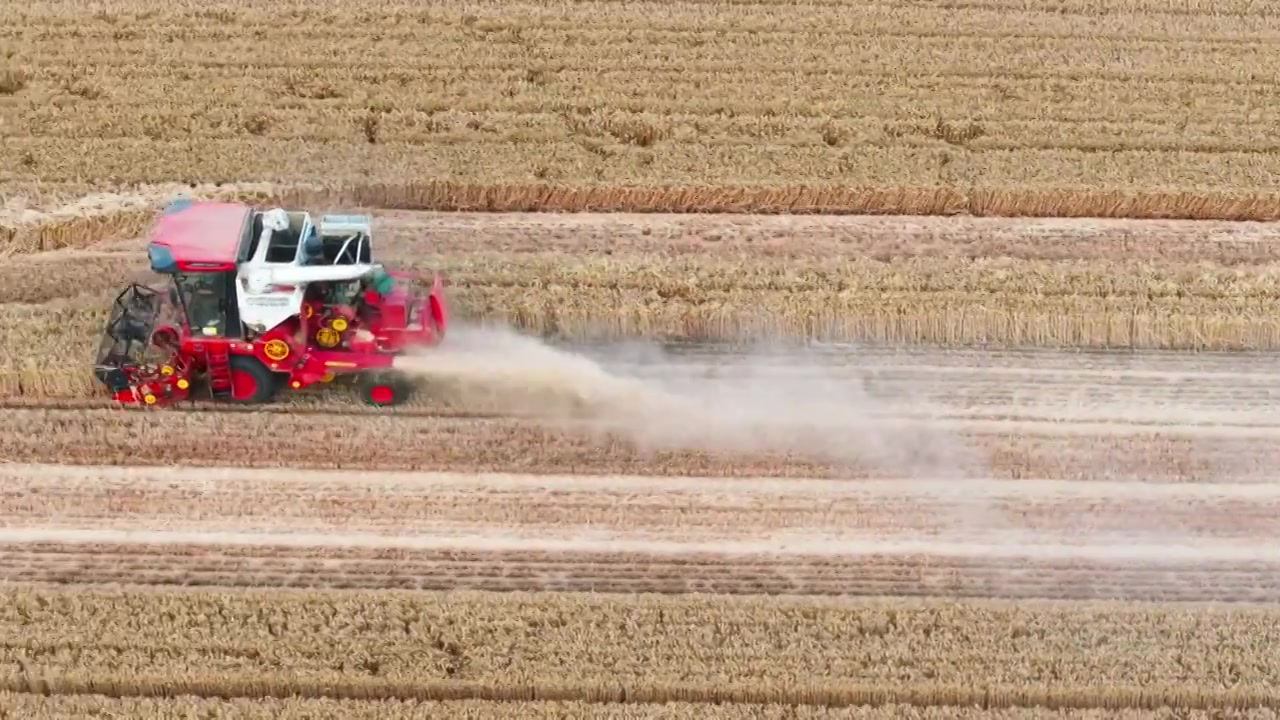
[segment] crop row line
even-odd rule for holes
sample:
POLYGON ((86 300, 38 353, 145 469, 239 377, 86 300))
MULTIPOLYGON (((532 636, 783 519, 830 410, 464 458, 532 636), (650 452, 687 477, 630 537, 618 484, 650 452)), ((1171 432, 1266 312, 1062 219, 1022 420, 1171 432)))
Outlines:
POLYGON ((505 684, 457 681, 402 681, 375 677, 337 681, 319 681, 287 676, 252 676, 206 672, 177 672, 166 675, 132 675, 67 671, 53 674, 11 674, 0 680, 0 691, 53 695, 103 695, 114 698, 195 696, 205 698, 298 698, 363 700, 390 699, 429 701, 480 700, 510 702, 664 703, 675 702, 710 704, 732 703, 823 706, 832 708, 897 705, 997 708, 1098 709, 1157 709, 1171 707, 1202 710, 1259 708, 1280 709, 1280 695, 1268 692, 1196 687, 1098 687, 1032 688, 1013 686, 980 687, 938 684, 852 685, 845 683, 811 683, 774 687, 740 683, 668 683, 645 685, 558 682, 513 683, 505 684))

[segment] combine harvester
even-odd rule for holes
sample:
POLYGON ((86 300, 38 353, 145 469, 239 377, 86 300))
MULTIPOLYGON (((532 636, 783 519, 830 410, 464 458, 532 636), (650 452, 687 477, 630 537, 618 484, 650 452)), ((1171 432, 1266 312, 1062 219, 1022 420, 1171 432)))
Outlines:
POLYGON ((378 407, 398 404, 406 400, 413 385, 392 369, 396 356, 411 346, 434 346, 445 336, 446 310, 441 276, 389 271, 373 261, 370 216, 324 215, 316 224, 308 213, 278 209, 258 210, 244 204, 182 200, 169 204, 154 227, 148 251, 152 270, 172 279, 167 292, 132 283, 117 297, 96 362, 95 374, 119 402, 152 405, 188 399, 201 384, 200 394, 218 400, 246 403, 269 403, 284 384, 296 390, 332 380, 339 375, 354 375, 363 400, 378 407))

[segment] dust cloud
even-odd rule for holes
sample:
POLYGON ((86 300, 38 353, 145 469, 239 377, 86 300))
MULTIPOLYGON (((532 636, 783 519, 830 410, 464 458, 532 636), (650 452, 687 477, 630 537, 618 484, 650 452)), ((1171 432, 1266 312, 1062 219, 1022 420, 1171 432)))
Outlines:
POLYGON ((549 425, 627 441, 640 451, 687 450, 716 453, 785 455, 790 458, 875 473, 885 477, 981 478, 979 455, 957 438, 921 420, 928 408, 907 398, 873 398, 850 374, 824 364, 804 350, 760 347, 754 351, 716 357, 714 363, 693 367, 653 345, 640 343, 614 345, 595 353, 597 360, 496 325, 452 326, 442 346, 399 357, 396 368, 420 377, 430 394, 464 408, 528 417, 549 425), (623 373, 618 367, 644 367, 644 378, 623 373))

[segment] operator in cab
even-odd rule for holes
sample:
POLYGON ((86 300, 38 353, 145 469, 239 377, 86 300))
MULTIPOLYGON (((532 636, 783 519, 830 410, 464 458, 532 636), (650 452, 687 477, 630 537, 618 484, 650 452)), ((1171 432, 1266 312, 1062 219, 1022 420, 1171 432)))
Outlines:
POLYGON ((192 330, 206 336, 214 337, 224 335, 224 310, 222 304, 222 296, 216 284, 219 280, 213 275, 197 275, 187 277, 187 285, 189 292, 187 300, 187 308, 192 330))

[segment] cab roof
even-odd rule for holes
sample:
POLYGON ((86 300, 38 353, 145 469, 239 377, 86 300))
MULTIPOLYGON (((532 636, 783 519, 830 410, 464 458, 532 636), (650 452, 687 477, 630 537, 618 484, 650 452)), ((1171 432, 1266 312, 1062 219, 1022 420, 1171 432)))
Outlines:
POLYGON ((149 252, 153 272, 172 273, 176 271, 234 271, 244 240, 250 231, 253 209, 243 204, 182 199, 174 201, 167 206, 153 228, 150 240, 149 252))

